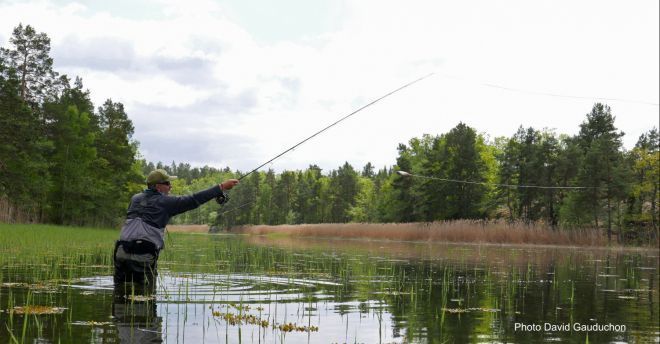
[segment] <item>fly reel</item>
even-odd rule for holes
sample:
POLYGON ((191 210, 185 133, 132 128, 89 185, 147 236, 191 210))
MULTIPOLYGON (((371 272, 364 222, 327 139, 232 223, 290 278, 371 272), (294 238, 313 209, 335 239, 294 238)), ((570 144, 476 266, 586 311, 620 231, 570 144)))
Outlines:
POLYGON ((222 193, 215 198, 216 202, 220 205, 222 205, 228 202, 229 200, 229 195, 223 191, 220 192, 222 193))

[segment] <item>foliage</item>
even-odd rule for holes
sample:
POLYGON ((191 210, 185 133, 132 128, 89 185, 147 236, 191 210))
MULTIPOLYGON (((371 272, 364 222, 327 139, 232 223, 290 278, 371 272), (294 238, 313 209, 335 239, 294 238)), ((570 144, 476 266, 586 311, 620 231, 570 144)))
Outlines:
POLYGON ((132 140, 133 126, 121 103, 108 100, 95 112, 89 91, 85 90, 79 77, 71 86, 67 76, 59 74, 52 69, 53 61, 49 54, 51 41, 45 33, 39 33, 30 26, 19 25, 14 30, 9 47, 0 49, 0 168, 0 200, 9 205, 0 218, 7 222, 21 221, 84 225, 113 225, 118 223, 125 211, 130 194, 139 190, 143 178, 136 165, 137 143, 132 140))
POLYGON ((24 26, 20 23, 13 31, 12 36, 9 41, 13 47, 9 49, 7 48, 0 48, 0 55, 8 66, 16 72, 19 82, 19 96, 26 103, 36 108, 41 102, 53 97, 62 79, 58 79, 58 73, 52 70, 53 60, 49 55, 50 49, 50 38, 44 33, 38 33, 29 25, 24 26))
MULTIPOLYGON (((212 201, 174 218, 173 224, 211 224, 229 227, 241 225, 366 222, 424 222, 463 219, 502 219, 549 225, 553 228, 593 228, 605 230, 610 237, 618 233, 618 240, 658 236, 658 192, 660 152, 656 127, 643 135, 631 152, 622 148, 623 133, 617 130, 612 110, 607 105, 596 103, 587 115, 576 136, 558 135, 551 130, 519 127, 511 137, 498 137, 493 141, 461 121, 448 132, 435 135, 426 134, 398 145, 395 165, 378 169, 370 163, 358 169, 347 162, 333 170, 323 172, 316 164, 297 171, 258 171, 243 179, 238 187, 230 192, 231 202, 221 208, 212 201), (405 171, 423 178, 400 176, 396 171, 405 171)), ((190 194, 207 188, 225 179, 242 177, 243 173, 226 168, 194 167, 184 162, 166 164, 140 159, 137 142, 132 139, 134 127, 123 105, 109 99, 96 109, 80 78, 75 78, 72 86, 69 78, 54 71, 48 36, 29 26, 18 25, 14 30, 9 47, 0 49, 0 204, 0 219, 10 222, 23 221, 100 226, 117 224, 122 220, 130 195, 143 189, 144 175, 157 168, 163 168, 180 178, 173 183, 173 194, 190 194)))
POLYGON ((42 205, 38 202, 45 197, 49 182, 47 167, 47 162, 44 156, 51 143, 43 138, 43 128, 39 119, 26 103, 20 97, 20 82, 16 75, 15 70, 4 65, 0 58, 0 138, 0 197, 6 197, 13 200, 20 205, 19 210, 7 215, 11 218, 20 217, 18 213, 23 212, 28 213, 27 220, 35 220, 38 216, 42 205))

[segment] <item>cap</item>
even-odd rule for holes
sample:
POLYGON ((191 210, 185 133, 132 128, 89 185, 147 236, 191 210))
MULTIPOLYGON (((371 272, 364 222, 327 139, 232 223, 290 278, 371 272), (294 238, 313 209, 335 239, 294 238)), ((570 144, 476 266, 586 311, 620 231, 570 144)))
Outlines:
POLYGON ((148 174, 146 181, 148 185, 157 184, 167 182, 173 180, 177 178, 177 176, 172 176, 168 175, 166 171, 162 169, 157 169, 151 172, 148 174))

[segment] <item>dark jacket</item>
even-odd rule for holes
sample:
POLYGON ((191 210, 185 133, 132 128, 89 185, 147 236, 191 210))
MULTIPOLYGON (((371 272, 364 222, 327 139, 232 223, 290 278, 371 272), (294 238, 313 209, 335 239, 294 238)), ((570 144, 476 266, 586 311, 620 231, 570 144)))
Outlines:
POLYGON ((220 186, 217 185, 206 190, 190 195, 177 197, 164 195, 155 190, 148 189, 132 197, 127 213, 127 218, 122 228, 120 239, 124 241, 145 240, 153 242, 160 251, 164 244, 164 230, 169 221, 172 216, 194 209, 214 198, 218 196, 222 193, 220 186))

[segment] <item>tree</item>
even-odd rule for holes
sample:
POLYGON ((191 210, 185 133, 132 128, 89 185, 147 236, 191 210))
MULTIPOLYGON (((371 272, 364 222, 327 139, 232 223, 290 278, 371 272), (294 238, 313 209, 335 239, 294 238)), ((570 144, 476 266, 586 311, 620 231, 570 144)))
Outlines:
POLYGON ((276 176, 273 170, 269 169, 264 175, 264 181, 260 184, 262 185, 259 200, 258 202, 259 212, 263 217, 262 223, 269 224, 269 225, 276 224, 277 218, 277 213, 275 208, 274 197, 274 193, 276 186, 276 176))
POLYGON ((295 202, 296 178, 295 172, 291 171, 283 171, 279 178, 276 179, 276 183, 272 194, 274 214, 273 224, 282 224, 293 223, 296 216, 293 212, 295 202))
POLYGON ((374 183, 371 179, 364 177, 358 177, 358 192, 355 201, 355 205, 349 208, 348 213, 351 222, 359 222, 364 223, 376 221, 376 195, 374 191, 374 183))
POLYGON ((50 50, 50 38, 44 33, 38 33, 30 25, 24 26, 20 23, 13 31, 12 36, 9 41, 13 49, 0 48, 0 54, 9 66, 15 70, 20 81, 19 92, 20 98, 34 108, 45 100, 54 98, 58 89, 61 85, 61 79, 58 79, 58 74, 52 69, 53 59, 49 56, 50 50))
POLYGON ((426 173, 433 177, 452 180, 446 181, 435 179, 426 182, 425 193, 427 202, 429 202, 429 213, 433 220, 448 219, 459 219, 480 218, 484 216, 483 204, 487 189, 482 183, 486 181, 487 168, 482 157, 484 146, 483 139, 478 136, 476 131, 463 123, 459 124, 435 141, 429 160, 425 167, 426 173))
POLYGON ((79 225, 87 223, 95 217, 97 208, 94 186, 96 150, 94 143, 95 137, 93 132, 89 130, 90 117, 88 113, 79 111, 75 105, 71 105, 59 117, 57 124, 58 135, 55 140, 55 153, 52 159, 52 172, 53 182, 49 197, 50 213, 50 219, 54 222, 60 224, 74 224, 79 225))
POLYGON ((631 167, 634 182, 630 190, 626 220, 628 224, 637 228, 649 225, 657 237, 658 233, 658 192, 660 180, 660 145, 658 131, 656 127, 640 136, 635 146, 629 154, 629 163, 631 167))
POLYGON ((373 178, 374 176, 374 166, 369 162, 367 162, 367 163, 363 168, 361 175, 363 177, 369 178, 373 178))
POLYGON ((308 169, 303 172, 299 172, 297 176, 296 193, 295 212, 297 215, 296 223, 319 223, 322 216, 322 204, 320 204, 321 194, 321 187, 320 178, 322 177, 320 168, 315 165, 310 165, 308 169))
MULTIPOLYGON (((392 175, 384 187, 385 192, 392 193, 383 197, 384 204, 379 207, 381 213, 385 219, 397 222, 411 222, 419 220, 419 214, 423 212, 419 207, 420 195, 418 194, 420 187, 412 178, 404 177, 397 175, 392 175), (390 214, 382 214, 384 208, 390 214)), ((410 148, 404 144, 399 144, 398 148, 398 156, 396 160, 396 170, 412 173, 422 170, 421 166, 425 160, 429 137, 426 136, 421 141, 415 137, 409 141, 410 148)))
POLYGON ((499 174, 502 184, 514 185, 514 187, 500 188, 499 198, 505 198, 511 219, 519 218, 528 223, 544 219, 554 227, 558 222, 558 195, 556 189, 544 189, 528 186, 556 186, 558 181, 555 175, 558 162, 559 142, 552 132, 545 131, 541 132, 530 127, 525 129, 521 126, 513 137, 507 141, 500 156, 500 167, 499 174))
POLYGON ((345 164, 331 173, 330 190, 331 203, 330 218, 331 222, 338 223, 344 223, 350 221, 349 209, 355 205, 355 198, 358 193, 358 177, 357 173, 349 163, 345 161, 345 164))
POLYGON ((15 213, 5 215, 11 221, 16 221, 20 217, 26 217, 22 220, 39 221, 41 216, 40 206, 45 198, 49 183, 47 164, 44 155, 49 149, 49 141, 44 138, 42 125, 36 115, 20 98, 20 81, 17 77, 14 70, 5 66, 0 55, 0 137, 3 137, 0 141, 0 198, 7 197, 15 213), (21 212, 26 212, 27 216, 21 216, 21 212))
MULTIPOLYGON (((540 137, 539 146, 537 150, 537 158, 539 165, 540 172, 537 181, 538 185, 553 187, 559 186, 559 180, 556 174, 559 162, 558 162, 560 151, 559 141, 556 137, 554 133, 546 130, 540 133, 540 137)), ((559 206, 562 195, 557 189, 542 189, 539 195, 539 200, 541 207, 539 217, 545 219, 546 223, 550 224, 554 230, 557 228, 559 221, 559 206)))
POLYGON ((580 193, 578 197, 578 205, 590 213, 594 224, 597 228, 603 207, 606 211, 607 231, 608 237, 611 241, 613 219, 612 212, 614 204, 625 197, 628 172, 620 150, 622 145, 621 140, 624 132, 618 132, 614 124, 615 118, 611 113, 610 107, 596 102, 584 122, 580 126, 580 131, 578 135, 578 143, 582 151, 583 161, 577 177, 578 185, 592 187, 580 193))
POLYGON ((136 173, 132 167, 135 163, 135 157, 137 153, 137 144, 131 140, 135 128, 125 111, 123 104, 114 102, 109 99, 98 109, 98 116, 94 116, 97 122, 96 138, 94 142, 97 154, 96 170, 96 190, 99 191, 98 200, 102 205, 98 220, 104 223, 112 224, 123 215, 131 194, 135 191, 135 185, 143 182, 142 175, 136 173), (103 197, 108 194, 115 195, 117 197, 103 197))

